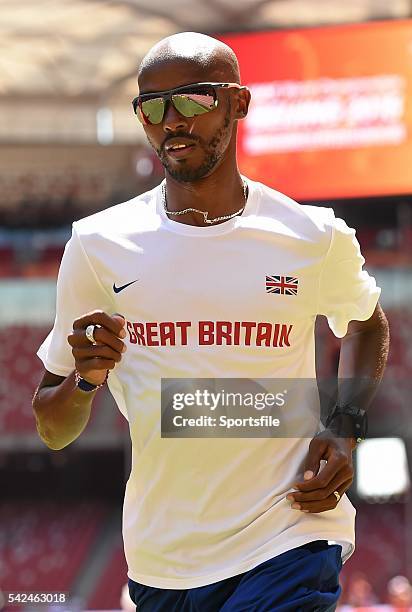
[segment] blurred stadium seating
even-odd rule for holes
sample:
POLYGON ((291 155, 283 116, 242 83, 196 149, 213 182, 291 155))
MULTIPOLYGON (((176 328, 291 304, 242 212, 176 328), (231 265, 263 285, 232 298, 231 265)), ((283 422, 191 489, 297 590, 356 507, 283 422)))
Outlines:
POLYGON ((341 603, 345 603, 345 595, 348 591, 352 578, 361 572, 367 575, 368 579, 380 601, 384 602, 386 595, 386 585, 393 576, 399 574, 408 574, 407 561, 403 546, 408 528, 405 504, 375 504, 357 503, 357 545, 356 552, 344 567, 342 573, 342 581, 345 588, 341 603))
POLYGON ((123 542, 119 536, 118 542, 114 544, 112 551, 108 558, 103 572, 95 587, 93 592, 87 603, 89 609, 93 610, 98 609, 103 609, 111 607, 114 608, 119 605, 121 589, 127 581, 127 567, 124 555, 123 542))
POLYGON ((0 508, 0 585, 7 585, 7 591, 21 592, 36 591, 69 593, 80 573, 85 571, 85 565, 90 555, 93 545, 102 528, 106 513, 104 505, 91 502, 50 502, 28 499, 23 503, 3 502, 0 508))
MULTIPOLYGON (((51 329, 26 326, 13 326, 5 328, 0 328, 0 344, 2 348, 0 355, 0 366, 2 373, 0 381, 0 434, 36 434, 35 421, 31 406, 31 401, 35 389, 39 383, 43 370, 42 364, 35 352, 51 329)), ((92 428, 102 420, 101 408, 107 401, 108 391, 99 394, 96 398, 88 427, 92 428)), ((115 408, 110 416, 118 429, 124 427, 125 419, 115 408)))
POLYGON ((0 356, 0 366, 3 373, 0 384, 0 431, 4 433, 9 432, 17 433, 25 431, 35 433, 35 424, 31 404, 33 392, 39 382, 42 369, 42 364, 33 352, 33 348, 40 345, 49 331, 41 328, 25 326, 0 328, 0 342, 2 349, 0 356))
MULTIPOLYGON (((24 505, 11 503, 4 504, 0 509, 0 585, 7 585, 8 591, 51 591, 71 593, 80 575, 87 576, 88 571, 93 565, 96 552, 96 543, 105 527, 105 521, 111 508, 101 503, 72 501, 67 503, 49 502, 27 499, 24 505)), ((357 533, 357 552, 344 567, 342 573, 343 594, 341 600, 342 605, 347 602, 351 582, 360 573, 366 574, 371 587, 382 603, 386 600, 386 584, 395 574, 407 575, 407 562, 403 549, 405 533, 408 528, 404 504, 376 504, 358 504, 357 533)), ((94 580, 85 609, 118 609, 121 590, 127 579, 125 562, 121 537, 119 532, 113 538, 109 553, 97 577, 92 575, 94 580)))

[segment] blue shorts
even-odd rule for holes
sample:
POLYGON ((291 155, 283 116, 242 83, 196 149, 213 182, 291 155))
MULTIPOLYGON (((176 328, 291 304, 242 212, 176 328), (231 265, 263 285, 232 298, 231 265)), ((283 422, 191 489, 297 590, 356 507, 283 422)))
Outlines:
POLYGON ((209 585, 185 590, 163 589, 148 586, 129 580, 129 592, 138 612, 319 612, 331 612, 335 610, 341 591, 339 583, 339 574, 342 566, 340 545, 328 545, 327 541, 319 540, 290 550, 271 559, 246 572, 209 585))

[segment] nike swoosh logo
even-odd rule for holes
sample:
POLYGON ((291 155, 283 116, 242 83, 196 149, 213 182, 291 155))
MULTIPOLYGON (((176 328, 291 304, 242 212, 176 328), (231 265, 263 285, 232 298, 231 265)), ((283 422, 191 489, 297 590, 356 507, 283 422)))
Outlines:
POLYGON ((115 293, 119 293, 120 292, 131 285, 138 281, 140 279, 136 279, 136 280, 130 282, 122 286, 118 287, 117 288, 114 282, 113 286, 113 290, 115 293))

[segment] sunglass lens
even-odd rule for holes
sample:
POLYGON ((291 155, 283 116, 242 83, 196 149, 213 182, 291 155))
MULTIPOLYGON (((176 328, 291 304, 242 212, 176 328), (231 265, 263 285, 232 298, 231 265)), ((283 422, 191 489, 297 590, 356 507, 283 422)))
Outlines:
POLYGON ((177 110, 185 117, 191 117, 209 112, 217 106, 217 100, 213 90, 208 88, 180 94, 174 94, 172 97, 173 103, 177 110))
POLYGON ((159 124, 162 120, 164 112, 164 102, 163 98, 159 97, 160 98, 155 98, 144 101, 139 105, 140 115, 140 119, 143 119, 142 123, 149 124, 159 124))

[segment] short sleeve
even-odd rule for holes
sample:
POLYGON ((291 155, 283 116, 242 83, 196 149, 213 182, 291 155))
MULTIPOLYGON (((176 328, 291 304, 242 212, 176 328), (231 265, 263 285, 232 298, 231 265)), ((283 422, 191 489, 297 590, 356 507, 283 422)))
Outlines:
POLYGON ((348 325, 351 320, 365 321, 372 316, 379 298, 381 290, 376 284, 375 278, 362 269, 365 260, 361 253, 359 243, 355 235, 355 230, 347 226, 344 220, 337 218, 333 215, 331 238, 330 244, 323 265, 320 276, 318 313, 327 316, 329 326, 337 338, 341 338, 346 335, 348 325))
POLYGON ((110 312, 113 307, 110 297, 100 282, 90 262, 78 236, 74 224, 71 238, 66 245, 60 267, 57 282, 56 313, 54 327, 40 347, 37 353, 47 370, 57 375, 66 376, 74 370, 74 360, 67 338, 73 327, 74 320, 92 310, 101 309, 110 312))

